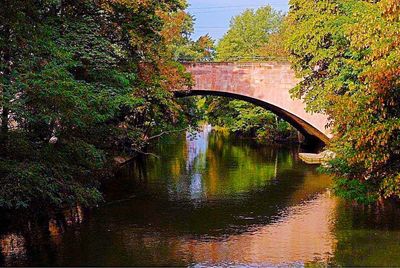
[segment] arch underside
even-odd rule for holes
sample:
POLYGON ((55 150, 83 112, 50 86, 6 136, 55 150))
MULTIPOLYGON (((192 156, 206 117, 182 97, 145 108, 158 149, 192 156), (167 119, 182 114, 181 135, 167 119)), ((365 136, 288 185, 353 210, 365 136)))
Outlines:
POLYGON ((326 135, 310 124, 297 116, 281 108, 271 104, 263 100, 258 99, 243 95, 233 93, 229 92, 225 92, 210 90, 185 90, 181 91, 175 91, 174 93, 176 97, 203 96, 218 96, 229 97, 235 99, 242 100, 256 105, 264 108, 272 112, 281 118, 289 123, 301 133, 305 136, 306 140, 313 142, 321 142, 324 144, 328 143, 329 139, 326 135))

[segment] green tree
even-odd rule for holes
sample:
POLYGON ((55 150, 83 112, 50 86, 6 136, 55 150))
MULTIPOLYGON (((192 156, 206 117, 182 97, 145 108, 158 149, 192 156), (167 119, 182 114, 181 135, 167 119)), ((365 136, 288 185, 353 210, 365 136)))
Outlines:
POLYGON ((280 30, 282 23, 283 17, 282 13, 275 11, 271 6, 267 5, 256 10, 250 9, 247 10, 232 19, 229 30, 218 43, 216 50, 217 50, 217 60, 222 61, 252 60, 260 56, 273 56, 271 52, 265 55, 260 55, 260 49, 270 42, 271 36, 277 34, 280 30))
POLYGON ((258 141, 266 143, 281 142, 297 142, 298 138, 297 134, 289 124, 277 118, 274 114, 263 108, 247 102, 238 100, 232 100, 228 98, 219 97, 217 98, 211 98, 206 101, 206 115, 209 122, 213 125, 227 128, 231 132, 238 135, 248 137, 255 137, 258 141))

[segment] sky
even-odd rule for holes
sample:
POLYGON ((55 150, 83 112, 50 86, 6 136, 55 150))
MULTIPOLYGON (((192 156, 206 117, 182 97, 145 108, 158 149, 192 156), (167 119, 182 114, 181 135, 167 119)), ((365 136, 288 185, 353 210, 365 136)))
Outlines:
POLYGON ((257 8, 267 4, 270 4, 274 9, 286 12, 288 11, 288 0, 188 0, 189 4, 188 12, 194 16, 196 20, 195 23, 195 30, 192 37, 196 40, 199 37, 208 33, 214 40, 218 41, 228 29, 230 21, 232 17, 239 14, 248 8, 257 8))

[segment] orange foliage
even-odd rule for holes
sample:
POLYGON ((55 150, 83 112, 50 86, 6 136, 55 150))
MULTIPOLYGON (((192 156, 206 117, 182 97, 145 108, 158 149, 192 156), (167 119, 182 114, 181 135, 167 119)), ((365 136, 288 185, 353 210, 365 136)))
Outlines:
POLYGON ((164 26, 160 33, 163 38, 164 38, 165 42, 170 43, 174 42, 177 39, 181 38, 182 29, 189 18, 189 16, 186 12, 181 10, 177 12, 172 12, 174 13, 158 10, 156 14, 163 20, 164 24, 164 26))

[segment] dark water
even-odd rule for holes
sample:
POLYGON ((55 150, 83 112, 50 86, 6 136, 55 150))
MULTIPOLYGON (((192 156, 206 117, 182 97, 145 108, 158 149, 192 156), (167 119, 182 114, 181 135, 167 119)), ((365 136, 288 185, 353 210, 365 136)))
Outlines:
POLYGON ((206 129, 194 138, 189 135, 170 137, 160 142, 153 150, 160 158, 151 157, 134 163, 117 178, 105 187, 107 203, 93 211, 85 211, 78 207, 38 226, 27 222, 22 229, 4 227, 0 234, 0 265, 125 266, 276 266, 282 265, 303 266, 309 264, 353 266, 400 266, 400 214, 397 208, 389 207, 370 208, 351 205, 332 197, 329 190, 331 183, 330 177, 318 174, 315 167, 302 164, 297 158, 298 148, 276 148, 258 145, 248 140, 240 140, 221 133, 211 133, 206 129))

